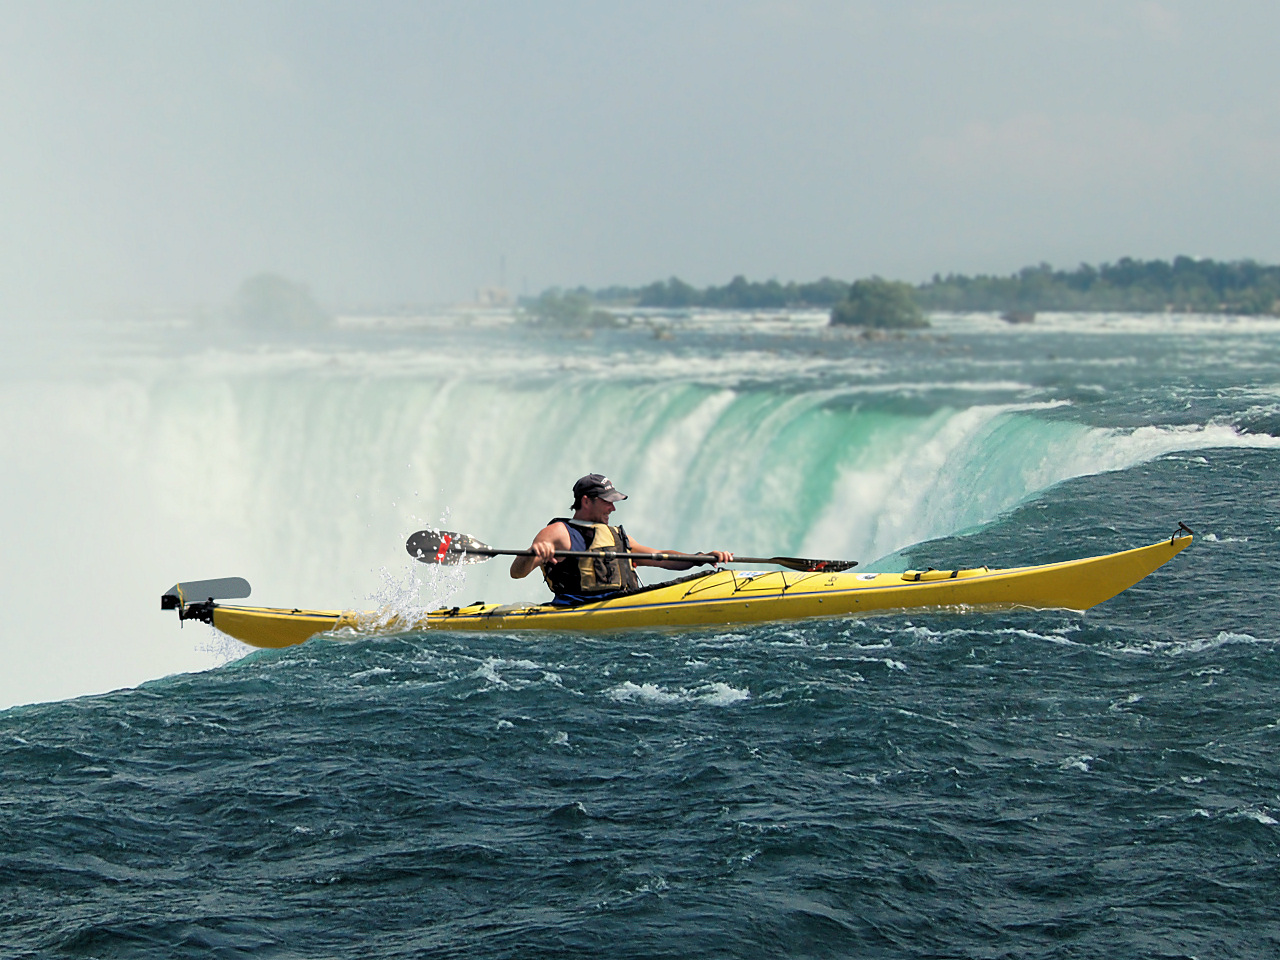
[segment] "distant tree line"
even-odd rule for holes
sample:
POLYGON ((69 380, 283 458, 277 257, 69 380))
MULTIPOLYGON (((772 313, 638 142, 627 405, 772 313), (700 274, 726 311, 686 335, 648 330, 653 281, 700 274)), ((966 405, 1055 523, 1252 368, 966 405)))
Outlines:
POLYGON ((1069 311, 1188 312, 1251 314, 1280 314, 1280 267, 1263 265, 1251 260, 1224 262, 1180 256, 1171 261, 1125 259, 1095 267, 1085 264, 1072 271, 1055 270, 1049 264, 1027 267, 1008 277, 991 276, 937 275, 914 289, 914 299, 923 309, 938 311, 1069 311))
POLYGON ((595 292, 597 299, 603 302, 624 303, 638 307, 676 309, 699 307, 717 309, 739 309, 830 308, 847 296, 850 286, 848 282, 825 277, 810 283, 781 283, 774 279, 762 282, 751 282, 740 274, 724 285, 699 289, 675 277, 638 288, 613 287, 595 292))
POLYGON ((810 283, 752 282, 739 275, 723 286, 696 287, 676 277, 635 288, 616 286, 597 290, 549 291, 535 300, 523 301, 526 312, 540 321, 568 325, 605 325, 597 306, 673 309, 831 309, 833 324, 901 328, 928 326, 924 311, 1003 312, 1012 317, 1031 317, 1038 311, 1189 312, 1280 315, 1280 268, 1246 260, 1228 262, 1179 256, 1170 261, 1123 259, 1095 267, 1084 263, 1074 270, 1057 270, 1044 262, 1007 276, 947 274, 915 286, 875 277, 850 283, 826 277, 810 283))

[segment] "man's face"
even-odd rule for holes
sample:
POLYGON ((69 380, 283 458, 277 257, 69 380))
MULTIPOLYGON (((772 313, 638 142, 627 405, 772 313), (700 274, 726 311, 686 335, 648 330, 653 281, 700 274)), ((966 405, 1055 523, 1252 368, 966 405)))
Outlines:
POLYGON ((615 511, 615 505, 611 502, 599 498, 589 497, 583 502, 582 518, 590 522, 599 523, 606 523, 609 517, 615 511))

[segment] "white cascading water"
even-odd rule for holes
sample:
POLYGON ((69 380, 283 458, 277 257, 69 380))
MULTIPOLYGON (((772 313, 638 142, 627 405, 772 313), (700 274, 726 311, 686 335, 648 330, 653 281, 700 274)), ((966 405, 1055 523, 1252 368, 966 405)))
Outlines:
POLYGON ((572 480, 587 472, 604 471, 630 496, 616 516, 641 543, 661 548, 858 558, 865 564, 916 542, 985 523, 1028 497, 1066 478, 1124 468, 1173 450, 1275 442, 1222 426, 1114 430, 1038 416, 1043 405, 979 403, 910 415, 838 400, 838 386, 809 391, 696 383, 680 365, 630 380, 562 366, 554 354, 531 360, 536 376, 484 376, 440 358, 250 350, 102 363, 74 376, 26 372, 0 386, 6 600, 0 622, 7 669, 0 685, 0 706, 103 690, 213 663, 227 655, 203 625, 179 626, 159 610, 158 595, 177 580, 240 575, 254 584, 252 602, 280 606, 367 608, 543 598, 546 591, 537 577, 512 582, 502 559, 433 577, 418 596, 425 570, 408 559, 403 539, 421 525, 447 526, 501 547, 523 547, 548 519, 568 512, 572 480))

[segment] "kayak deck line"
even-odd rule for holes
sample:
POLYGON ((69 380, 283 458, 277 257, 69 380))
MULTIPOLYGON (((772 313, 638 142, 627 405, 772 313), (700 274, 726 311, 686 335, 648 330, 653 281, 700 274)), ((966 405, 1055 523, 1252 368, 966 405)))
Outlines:
POLYGON ((415 617, 371 611, 278 608, 224 604, 212 596, 206 601, 186 602, 204 585, 221 581, 177 585, 162 600, 162 606, 178 609, 180 620, 198 619, 249 645, 271 648, 294 645, 320 634, 348 631, 367 636, 423 631, 558 630, 569 632, 715 627, 776 621, 869 616, 915 609, 1065 609, 1085 611, 1109 599, 1148 576, 1191 543, 1191 532, 1181 525, 1179 532, 1167 540, 1117 553, 1034 566, 878 573, 714 570, 647 587, 630 594, 573 607, 531 603, 489 604, 443 607, 415 617))

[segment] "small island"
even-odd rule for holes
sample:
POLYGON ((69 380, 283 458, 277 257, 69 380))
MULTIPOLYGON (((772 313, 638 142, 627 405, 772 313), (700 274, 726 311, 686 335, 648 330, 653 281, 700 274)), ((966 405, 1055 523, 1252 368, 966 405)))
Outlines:
POLYGON ((888 281, 879 277, 853 282, 846 298, 833 306, 829 323, 834 326, 852 326, 877 329, 911 329, 929 327, 929 322, 914 299, 912 288, 906 283, 888 281))

